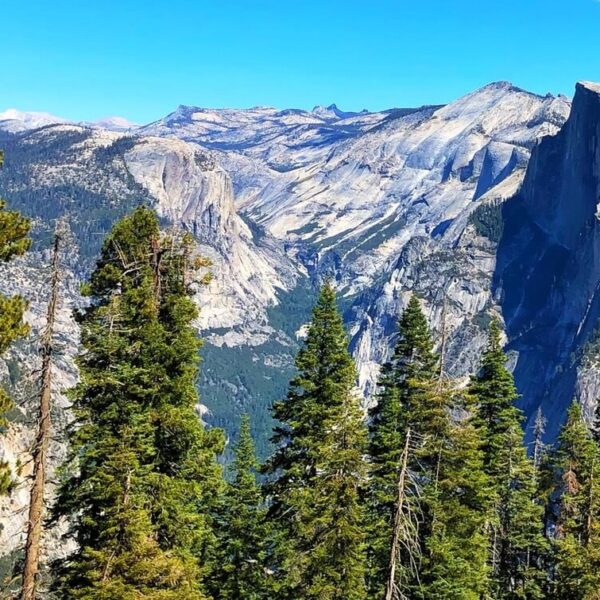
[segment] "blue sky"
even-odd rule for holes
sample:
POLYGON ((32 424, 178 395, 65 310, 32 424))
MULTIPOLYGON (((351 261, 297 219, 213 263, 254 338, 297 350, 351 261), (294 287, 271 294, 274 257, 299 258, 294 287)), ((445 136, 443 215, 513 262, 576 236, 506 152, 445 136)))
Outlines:
POLYGON ((0 110, 10 107, 46 111, 81 121, 117 114, 144 123, 169 113, 179 104, 219 107, 245 107, 259 105, 306 108, 334 102, 345 110, 376 109, 446 102, 493 80, 507 80, 533 91, 572 94, 576 79, 600 80, 600 4, 599 0, 319 0, 51 0, 3 0, 0 5, 2 59, 0 65, 0 110))

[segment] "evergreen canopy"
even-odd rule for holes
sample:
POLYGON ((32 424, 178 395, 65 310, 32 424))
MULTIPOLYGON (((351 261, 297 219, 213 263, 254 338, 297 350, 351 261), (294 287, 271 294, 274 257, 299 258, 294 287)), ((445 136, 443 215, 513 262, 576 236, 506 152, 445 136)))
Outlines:
POLYGON ((133 598, 199 600, 207 598, 202 588, 214 541, 210 515, 221 488, 221 473, 214 456, 223 450, 223 435, 219 430, 205 431, 195 409, 198 402, 196 387, 199 342, 191 323, 198 313, 191 297, 191 274, 194 269, 191 236, 164 236, 160 231, 157 216, 151 209, 141 207, 115 225, 104 243, 102 254, 86 288, 91 304, 79 313, 83 349, 78 358, 81 380, 72 394, 76 419, 70 434, 70 458, 55 506, 56 516, 69 516, 71 525, 69 534, 78 546, 56 569, 56 588, 62 598, 119 600, 133 598))
POLYGON ((356 375, 341 317, 336 305, 335 292, 330 283, 324 283, 315 307, 305 342, 296 359, 298 374, 291 383, 287 399, 274 405, 274 415, 280 423, 273 440, 277 448, 265 470, 273 478, 268 488, 272 508, 271 514, 278 526, 275 535, 274 569, 280 584, 279 597, 300 600, 362 600, 366 599, 363 512, 360 496, 367 475, 364 454, 366 446, 366 431, 358 397, 353 391, 356 375))

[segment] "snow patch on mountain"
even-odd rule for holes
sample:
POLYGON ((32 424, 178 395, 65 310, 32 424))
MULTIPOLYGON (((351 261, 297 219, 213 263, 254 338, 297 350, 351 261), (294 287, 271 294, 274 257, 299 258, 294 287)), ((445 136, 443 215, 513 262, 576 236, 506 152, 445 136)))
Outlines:
POLYGON ((24 131, 29 129, 33 129, 59 123, 66 123, 71 122, 66 119, 44 112, 25 112, 10 108, 0 113, 0 129, 12 132, 24 131))

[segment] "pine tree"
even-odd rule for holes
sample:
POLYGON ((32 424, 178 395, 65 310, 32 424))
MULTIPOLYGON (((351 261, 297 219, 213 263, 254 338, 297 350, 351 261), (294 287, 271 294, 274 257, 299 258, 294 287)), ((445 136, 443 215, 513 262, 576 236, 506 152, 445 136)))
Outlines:
POLYGON ((478 422, 484 434, 485 463, 490 474, 496 477, 501 471, 502 467, 500 458, 503 452, 506 433, 512 429, 515 424, 520 424, 523 418, 521 411, 514 404, 518 397, 513 377, 506 367, 507 358, 502 348, 500 323, 497 319, 493 319, 490 325, 488 343, 483 355, 479 372, 471 381, 470 390, 477 400, 478 406, 478 422))
POLYGON ((242 598, 249 600, 270 599, 271 582, 266 569, 266 560, 268 548, 268 524, 266 520, 267 510, 262 499, 262 492, 256 478, 258 463, 251 434, 249 417, 243 416, 238 441, 235 448, 235 456, 232 467, 233 477, 224 494, 219 525, 219 551, 217 556, 218 568, 211 581, 212 596, 218 600, 236 600, 242 598))
POLYGON ((438 388, 437 393, 446 396, 453 413, 461 415, 451 419, 446 436, 438 447, 439 459, 433 478, 424 488, 422 502, 426 507, 430 531, 424 543, 423 560, 419 586, 415 593, 415 597, 431 599, 477 600, 485 596, 489 587, 489 570, 487 558, 487 528, 489 481, 483 469, 482 439, 473 423, 473 409, 470 405, 470 398, 446 382, 443 388, 438 388))
POLYGON ((555 468, 558 476, 557 489, 559 496, 559 513, 556 525, 555 571, 553 597, 562 600, 590 600, 599 598, 600 582, 600 485, 599 450, 584 420, 580 405, 574 402, 568 411, 567 420, 561 430, 555 455, 555 468))
MULTIPOLYGON (((536 486, 536 494, 537 502, 542 508, 542 531, 547 541, 551 534, 551 524, 553 520, 553 512, 554 506, 553 497, 555 484, 554 459, 550 445, 544 442, 545 429, 547 420, 539 406, 535 418, 533 428, 532 457, 536 486)), ((552 570, 552 557, 551 546, 549 541, 541 557, 544 570, 548 573, 552 570)), ((542 588, 547 592, 548 580, 542 588)))
POLYGON ((400 334, 393 358, 383 371, 377 405, 371 412, 370 435, 370 454, 373 465, 368 497, 369 521, 370 595, 375 597, 395 598, 478 598, 488 583, 485 536, 487 479, 482 467, 483 455, 478 430, 473 426, 464 395, 457 392, 452 383, 444 381, 435 356, 427 322, 414 295, 400 321, 400 334), (413 440, 408 465, 410 475, 408 489, 402 504, 402 512, 398 514, 398 496, 395 492, 402 469, 399 455, 409 432, 413 440), (401 530, 404 536, 398 544, 394 538, 398 517, 404 518, 401 530), (395 566, 389 559, 391 545, 399 549, 395 566), (390 579, 390 566, 394 567, 394 583, 390 579), (415 515, 419 525, 415 542, 415 515))
POLYGON ((355 381, 355 367, 348 350, 348 343, 332 286, 327 282, 321 290, 303 348, 299 351, 296 361, 298 375, 292 380, 287 400, 274 405, 274 415, 280 422, 273 439, 278 448, 266 467, 273 479, 268 489, 272 505, 271 514, 279 526, 276 539, 275 567, 283 585, 279 591, 281 597, 300 600, 363 600, 366 596, 364 581, 365 569, 363 517, 360 494, 366 475, 366 464, 363 456, 366 444, 366 432, 358 399, 353 392, 355 381))
POLYGON ((523 443, 523 432, 521 426, 516 423, 504 434, 505 445, 504 450, 499 456, 499 465, 503 474, 491 480, 496 483, 497 501, 496 507, 497 529, 494 533, 497 537, 496 554, 492 557, 496 564, 496 581, 499 597, 536 599, 543 597, 543 589, 546 577, 544 563, 548 548, 543 526, 544 506, 538 500, 538 490, 536 472, 533 462, 527 455, 523 443))
MULTIPOLYGON (((28 237, 30 229, 30 222, 17 212, 7 210, 5 201, 0 199, 0 262, 8 262, 15 257, 23 255, 30 247, 31 241, 28 237)), ((28 333, 29 327, 23 321, 23 316, 26 306, 25 300, 20 296, 8 297, 0 294, 0 355, 4 354, 11 344, 28 333)), ((0 460, 0 496, 7 494, 11 489, 13 484, 9 465, 4 461, 0 460)), ((5 390, 0 387, 0 436, 6 425, 5 414, 12 406, 12 402, 5 390)), ((0 169, 3 165, 4 157, 2 151, 0 151, 0 169)))
MULTIPOLYGON (((369 454, 372 465, 368 497, 369 542, 368 546, 369 566, 368 582, 370 595, 374 597, 382 597, 388 580, 394 520, 396 516, 398 479, 401 471, 401 455, 405 444, 409 418, 408 407, 414 405, 413 397, 422 394, 422 381, 426 384, 436 380, 436 359, 428 325, 417 298, 413 295, 400 319, 398 340, 391 360, 383 368, 379 383, 376 405, 370 410, 369 435, 369 454)), ((411 563, 411 556, 405 556, 396 569, 396 586, 399 593, 408 588, 410 581, 414 579, 415 565, 411 563)), ((414 478, 407 488, 405 516, 407 520, 405 529, 414 538, 414 519, 418 510, 414 478)), ((414 427, 413 433, 415 440, 422 432, 414 427)), ((406 540, 412 548, 411 553, 415 553, 414 544, 406 540)))
POLYGON ((197 313, 190 295, 191 240, 161 235, 155 212, 142 207, 115 225, 104 243, 101 256, 85 290, 92 302, 79 315, 83 350, 78 358, 81 380, 73 392, 73 406, 76 419, 70 435, 70 457, 56 503, 55 516, 70 517, 70 534, 78 546, 56 569, 56 589, 62 599, 123 600, 132 598, 198 600, 205 598, 202 582, 212 545, 212 530, 209 515, 215 498, 220 492, 221 479, 214 455, 222 450, 222 435, 217 431, 204 431, 195 411, 198 342, 191 324, 197 313))
POLYGON ((491 506, 489 534, 490 556, 493 580, 493 593, 495 598, 541 598, 544 575, 542 564, 546 543, 543 533, 543 508, 538 501, 535 470, 532 462, 527 456, 523 445, 522 412, 514 405, 517 395, 512 374, 506 368, 506 357, 501 344, 501 330, 498 320, 493 320, 490 327, 488 345, 483 355, 481 369, 470 383, 470 392, 476 399, 477 409, 475 422, 483 439, 484 463, 491 486, 490 494, 491 506))

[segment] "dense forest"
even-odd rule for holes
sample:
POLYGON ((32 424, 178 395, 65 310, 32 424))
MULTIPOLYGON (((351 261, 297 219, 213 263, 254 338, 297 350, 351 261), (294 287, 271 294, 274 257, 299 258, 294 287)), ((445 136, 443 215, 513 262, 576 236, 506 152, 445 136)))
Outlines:
MULTIPOLYGON (((433 339, 418 297, 413 296, 399 319, 393 358, 383 366, 375 399, 366 413, 356 389, 356 371, 332 282, 323 281, 286 395, 273 405, 272 454, 262 465, 257 461, 249 416, 242 419, 238 439, 229 441, 234 457, 225 467, 221 459, 228 441, 220 429, 206 427, 197 414, 200 343, 193 325, 198 309, 192 297, 209 280, 210 264, 195 252, 194 238, 184 232, 164 232, 153 209, 141 205, 116 223, 105 239, 95 266, 82 290, 89 302, 75 314, 80 327, 79 382, 70 392, 73 419, 68 432, 68 456, 60 471, 53 503, 40 506, 44 494, 51 380, 49 367, 42 375, 30 510, 23 562, 0 588, 8 597, 83 600, 264 600, 600 599, 600 423, 587 423, 577 402, 572 404, 555 446, 544 445, 544 414, 538 413, 531 447, 524 445, 523 416, 515 404, 518 394, 503 350, 501 320, 492 316, 480 367, 466 386, 450 378, 443 367, 443 341, 433 339), (39 550, 43 535, 58 523, 66 523, 63 555, 45 565, 39 550)), ((0 209, 0 260, 7 261, 28 251, 30 221, 1 204, 0 209)), ((0 297, 0 353, 29 331, 22 319, 27 299, 0 297)), ((53 361, 52 318, 57 298, 52 295, 41 350, 46 367, 53 361)), ((14 475, 8 464, 0 464, 0 495, 13 494, 14 475)), ((61 233, 56 229, 54 274, 57 283, 61 233)), ((11 406, 7 393, 0 394, 0 411, 5 415, 11 406)))

